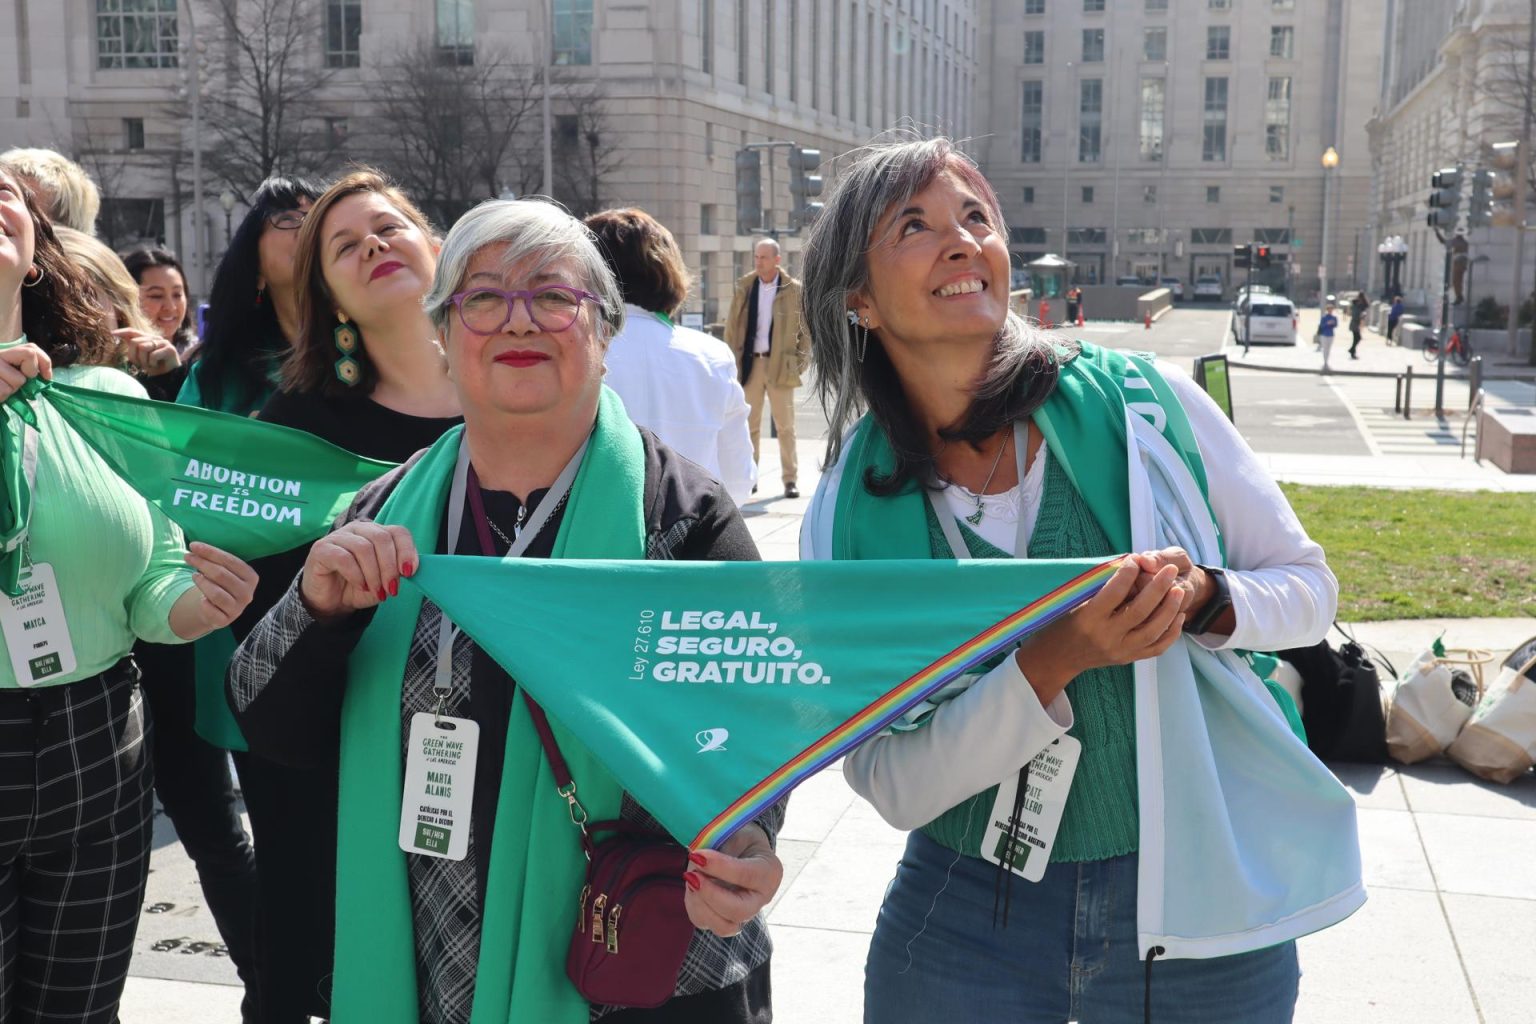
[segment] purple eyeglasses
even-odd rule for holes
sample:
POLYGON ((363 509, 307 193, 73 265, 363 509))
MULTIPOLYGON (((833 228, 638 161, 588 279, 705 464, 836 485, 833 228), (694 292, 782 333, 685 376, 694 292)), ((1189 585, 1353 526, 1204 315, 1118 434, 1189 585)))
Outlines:
POLYGON ((475 334, 490 335, 501 332, 511 320, 515 302, 521 299, 532 323, 545 332, 559 332, 568 328, 577 319, 582 301, 601 302, 600 297, 592 293, 563 284, 550 284, 532 290, 510 291, 487 287, 478 287, 451 295, 449 301, 458 308, 461 324, 475 334))

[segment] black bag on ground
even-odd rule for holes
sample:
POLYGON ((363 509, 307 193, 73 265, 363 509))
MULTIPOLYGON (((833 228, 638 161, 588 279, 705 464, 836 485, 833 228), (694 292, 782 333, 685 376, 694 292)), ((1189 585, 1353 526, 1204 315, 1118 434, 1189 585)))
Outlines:
POLYGON ((1276 652, 1278 657, 1292 664, 1302 677, 1302 717, 1310 749, 1322 760, 1380 764, 1387 760, 1385 717, 1382 704, 1380 679, 1375 665, 1358 644, 1349 640, 1336 650, 1325 640, 1313 646, 1276 652))

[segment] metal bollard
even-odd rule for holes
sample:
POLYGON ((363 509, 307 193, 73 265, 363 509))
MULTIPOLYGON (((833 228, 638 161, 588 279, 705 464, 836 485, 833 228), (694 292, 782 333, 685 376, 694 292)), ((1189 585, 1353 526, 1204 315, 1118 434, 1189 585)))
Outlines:
POLYGON ((1402 411, 1404 420, 1411 419, 1411 393, 1413 382, 1414 372, 1413 367, 1410 363, 1406 368, 1404 383, 1402 411))
POLYGON ((1395 376, 1394 413, 1400 413, 1402 410, 1404 375, 1400 374, 1395 376))
POLYGON ((1468 410, 1472 409, 1476 401, 1476 397, 1483 387, 1483 357, 1475 354, 1470 361, 1469 370, 1469 385, 1468 410))

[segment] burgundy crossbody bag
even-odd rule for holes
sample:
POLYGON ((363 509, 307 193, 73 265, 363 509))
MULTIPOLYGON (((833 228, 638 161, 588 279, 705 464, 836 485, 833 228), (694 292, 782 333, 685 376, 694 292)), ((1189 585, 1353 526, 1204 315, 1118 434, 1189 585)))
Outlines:
POLYGON ((523 695, 558 786, 558 794, 568 802, 573 823, 578 827, 588 863, 566 961, 567 976, 586 999, 596 1004, 648 1008, 658 1007, 671 998, 695 929, 685 909, 683 875, 689 865, 688 850, 671 837, 622 820, 588 821, 586 812, 577 799, 576 787, 542 709, 524 691, 523 695))

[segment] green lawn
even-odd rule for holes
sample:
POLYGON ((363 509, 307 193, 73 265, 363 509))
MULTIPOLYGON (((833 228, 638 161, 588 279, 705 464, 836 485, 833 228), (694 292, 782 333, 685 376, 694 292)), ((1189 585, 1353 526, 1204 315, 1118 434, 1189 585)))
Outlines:
POLYGON ((1281 485, 1309 534, 1325 548, 1329 564, 1341 582, 1339 619, 1353 621, 1438 617, 1536 616, 1536 495, 1293 485, 1281 485))

